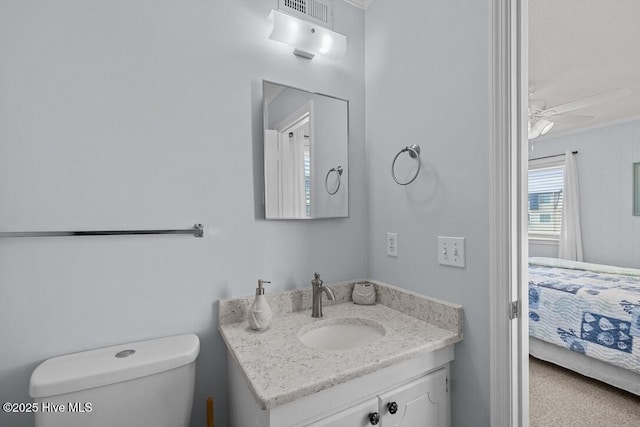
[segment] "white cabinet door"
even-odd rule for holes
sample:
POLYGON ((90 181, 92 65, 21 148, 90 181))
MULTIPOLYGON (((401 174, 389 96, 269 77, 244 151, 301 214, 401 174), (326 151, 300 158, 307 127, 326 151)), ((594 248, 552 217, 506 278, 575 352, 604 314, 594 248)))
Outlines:
POLYGON ((370 414, 374 413, 378 413, 378 401, 375 397, 362 403, 339 412, 328 417, 308 425, 308 427, 366 427, 372 425, 369 418, 370 414))
POLYGON ((380 427, 446 427, 448 422, 448 409, 446 375, 446 369, 440 370, 383 394, 379 395, 379 405, 381 417, 380 427), (389 409, 391 403, 397 404, 397 410, 393 413, 395 408, 389 409))

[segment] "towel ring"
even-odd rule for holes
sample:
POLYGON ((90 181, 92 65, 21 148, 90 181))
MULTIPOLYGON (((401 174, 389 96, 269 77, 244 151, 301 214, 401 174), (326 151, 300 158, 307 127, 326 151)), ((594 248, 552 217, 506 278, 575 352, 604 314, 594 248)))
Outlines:
POLYGON ((325 179, 325 188, 329 195, 335 195, 338 191, 340 189, 341 181, 341 176, 343 172, 343 168, 340 166, 336 166, 338 167, 332 168, 327 172, 325 179), (328 187, 328 181, 329 175, 334 171, 337 175, 337 186, 335 190, 336 191, 331 192, 328 187))
POLYGON ((396 155, 393 160, 391 169, 391 173, 394 180, 397 184, 402 185, 407 185, 413 182, 417 177, 419 173, 421 168, 420 148, 417 144, 413 144, 400 150, 396 155), (418 164, 418 168, 413 177, 408 181, 403 183, 398 180, 395 174, 395 164, 398 157, 404 152, 408 152, 411 158, 417 158, 418 164))

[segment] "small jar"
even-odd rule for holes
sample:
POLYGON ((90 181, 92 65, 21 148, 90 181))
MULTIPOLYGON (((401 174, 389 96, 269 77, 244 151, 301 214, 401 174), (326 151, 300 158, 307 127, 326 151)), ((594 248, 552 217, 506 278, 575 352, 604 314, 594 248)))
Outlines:
POLYGON ((356 283, 354 287, 352 295, 353 303, 361 305, 371 305, 375 304, 376 295, 374 285, 370 283, 356 283))

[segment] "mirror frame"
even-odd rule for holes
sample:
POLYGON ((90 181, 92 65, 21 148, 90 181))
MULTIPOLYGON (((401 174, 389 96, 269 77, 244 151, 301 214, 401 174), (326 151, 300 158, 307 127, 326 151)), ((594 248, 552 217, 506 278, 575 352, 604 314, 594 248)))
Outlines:
POLYGON ((264 107, 264 88, 266 83, 281 86, 285 88, 297 90, 313 95, 317 95, 345 102, 347 115, 346 120, 347 124, 346 141, 346 155, 347 197, 347 211, 346 215, 342 216, 303 217, 299 218, 267 218, 266 213, 266 183, 265 178, 266 170, 263 170, 263 214, 265 220, 273 220, 277 221, 284 220, 312 220, 341 219, 350 218, 351 208, 351 183, 349 155, 350 147, 350 100, 323 93, 311 91, 297 87, 265 79, 262 79, 262 95, 261 104, 263 109, 262 114, 262 163, 264 166, 264 155, 265 133, 267 121, 267 113, 264 107))

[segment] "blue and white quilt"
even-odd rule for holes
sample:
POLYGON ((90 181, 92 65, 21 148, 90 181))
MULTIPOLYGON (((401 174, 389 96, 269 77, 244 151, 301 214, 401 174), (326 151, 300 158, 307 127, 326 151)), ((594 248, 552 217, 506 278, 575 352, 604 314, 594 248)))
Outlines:
POLYGON ((635 372, 640 374, 640 270, 548 258, 529 258, 529 335, 540 339, 635 372))

